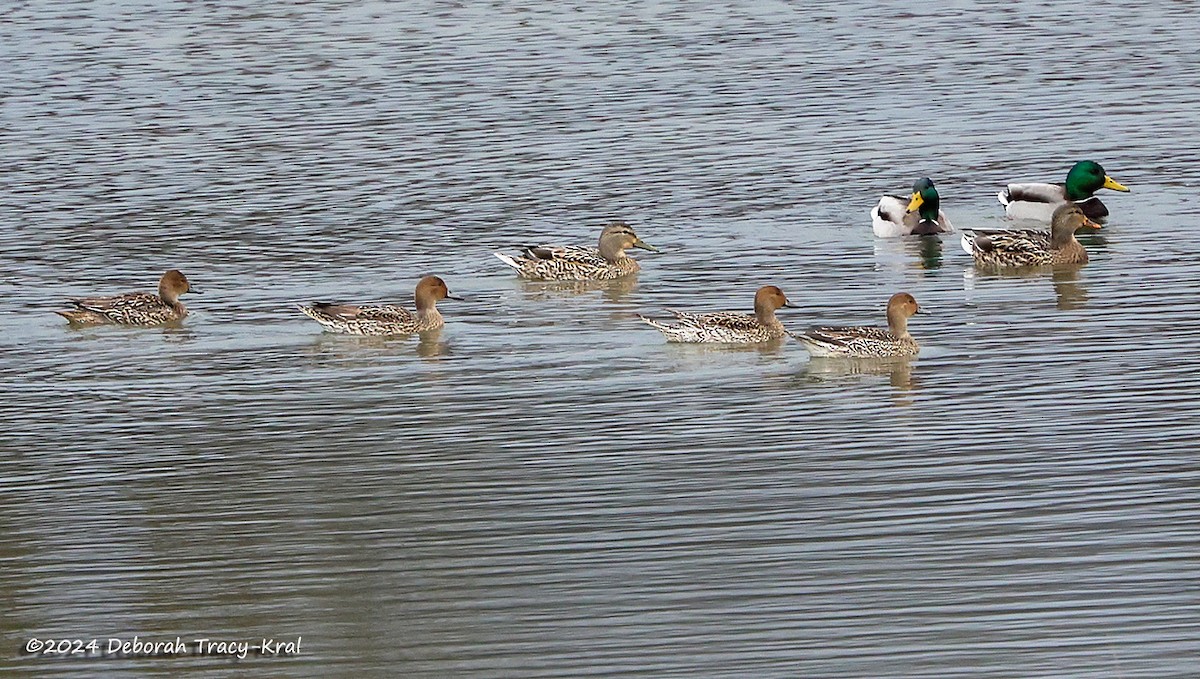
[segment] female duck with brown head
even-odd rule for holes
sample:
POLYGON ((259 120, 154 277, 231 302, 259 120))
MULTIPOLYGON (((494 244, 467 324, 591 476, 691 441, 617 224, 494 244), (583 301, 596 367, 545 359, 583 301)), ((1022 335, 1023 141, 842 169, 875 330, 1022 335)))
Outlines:
POLYGON ((56 312, 72 323, 81 325, 114 324, 137 326, 157 326, 179 321, 187 315, 187 308, 179 300, 179 296, 185 293, 200 294, 192 288, 186 277, 179 270, 168 270, 160 279, 157 295, 143 292, 129 293, 116 296, 76 299, 71 301, 75 309, 56 312))
POLYGON ((890 297, 887 308, 888 328, 866 327, 824 327, 811 329, 794 337, 802 342, 813 357, 841 357, 874 358, 917 355, 920 347, 908 332, 908 318, 922 312, 914 297, 907 293, 898 293, 890 297))
POLYGON ((409 334, 437 329, 444 326, 444 320, 435 304, 442 299, 462 300, 462 298, 451 295, 445 282, 437 276, 426 276, 418 282, 415 292, 416 313, 397 305, 357 305, 316 302, 310 306, 298 305, 299 310, 315 320, 329 330, 341 333, 376 336, 409 334))
POLYGON ((626 254, 626 248, 636 248, 653 251, 658 249, 641 240, 628 224, 618 221, 605 226, 600 236, 598 247, 545 245, 525 247, 521 255, 516 257, 497 252, 495 256, 516 270, 519 277, 534 280, 610 280, 633 274, 640 270, 638 262, 626 254))
POLYGON ((1053 265, 1080 265, 1088 262, 1088 253, 1075 237, 1075 231, 1081 227, 1101 228, 1099 224, 1086 217, 1082 209, 1076 203, 1063 203, 1053 213, 1050 232, 1031 230, 964 230, 961 243, 964 250, 973 257, 977 265, 985 267, 1008 268, 1053 265))
POLYGON ((786 335, 786 330, 776 316, 776 310, 783 307, 794 308, 780 288, 772 285, 762 287, 755 293, 754 316, 727 312, 698 314, 669 310, 676 318, 677 324, 671 325, 638 315, 642 320, 661 331, 669 342, 700 343, 759 343, 778 339, 786 335))

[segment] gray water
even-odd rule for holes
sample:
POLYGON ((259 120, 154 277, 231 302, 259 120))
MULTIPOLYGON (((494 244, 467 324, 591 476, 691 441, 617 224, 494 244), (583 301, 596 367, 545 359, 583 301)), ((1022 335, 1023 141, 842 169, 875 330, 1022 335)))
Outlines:
POLYGON ((1200 648, 1200 486, 1195 216, 1200 154, 1200 65, 1191 3, 847 3, 810 8, 779 3, 615 3, 82 2, 12 3, 0 13, 0 149, 0 425, 0 668, 25 676, 175 675, 254 676, 1195 677, 1200 648), (1080 271, 1002 277, 977 273, 954 239, 876 241, 867 212, 879 196, 931 175, 958 227, 1005 225, 994 192, 1009 180, 1058 180, 1078 159, 1095 158, 1133 193, 1104 195, 1114 216, 1085 242, 1093 261, 1080 271), (920 359, 895 365, 810 360, 798 344, 740 350, 670 345, 633 315, 664 309, 745 310, 759 285, 779 284, 802 309, 780 312, 789 326, 882 322, 882 302, 904 289, 934 313, 913 319, 920 359), (531 241, 590 243, 617 216, 663 252, 638 254, 644 269, 633 283, 580 287, 522 283, 489 253, 531 241), (292 306, 311 299, 407 301, 423 274, 436 272, 469 301, 442 303, 447 328, 424 341, 326 335, 292 306), (73 330, 51 312, 71 297, 150 288, 174 266, 202 290, 182 328, 73 330), (296 640, 301 649, 290 657, 52 657, 22 652, 29 639, 133 639, 296 640))

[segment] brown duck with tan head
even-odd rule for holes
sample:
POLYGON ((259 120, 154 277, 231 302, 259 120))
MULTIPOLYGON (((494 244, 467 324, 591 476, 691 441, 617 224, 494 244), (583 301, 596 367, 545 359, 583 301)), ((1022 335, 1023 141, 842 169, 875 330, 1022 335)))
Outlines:
POLYGON ((895 293, 889 300, 887 307, 888 328, 868 327, 825 327, 815 328, 794 336, 803 343, 813 357, 877 358, 916 355, 920 347, 908 332, 908 321, 911 316, 923 312, 911 293, 895 293))
POLYGON ((725 312, 699 314, 669 310, 676 318, 676 324, 669 324, 639 316, 645 322, 661 331, 669 342, 696 343, 757 343, 775 340, 787 335, 785 328, 775 315, 779 308, 795 308, 780 288, 772 285, 762 287, 755 294, 754 315, 725 312))
POLYGON ((1031 230, 965 230, 962 237, 962 248, 974 258, 977 265, 994 268, 1011 268, 1053 265, 1081 265, 1088 262, 1088 253, 1075 237, 1076 230, 1086 227, 1096 229, 1101 228, 1100 224, 1088 218, 1076 203, 1063 203, 1053 211, 1050 232, 1031 230))
POLYGON ((617 220, 605 227, 600 235, 597 247, 541 245, 525 247, 521 255, 515 257, 497 252, 495 256, 516 270, 519 277, 534 280, 610 280, 634 274, 641 269, 638 262, 627 255, 626 250, 632 247, 657 252, 657 248, 642 241, 628 224, 617 220))
POLYGON ((160 279, 157 294, 138 292, 113 296, 76 299, 70 302, 77 308, 56 312, 75 325, 115 324, 137 326, 156 326, 180 321, 188 314, 187 307, 178 299, 183 293, 200 294, 192 288, 187 278, 179 270, 167 270, 160 279))
POLYGON ((299 305, 298 309, 331 331, 349 334, 378 336, 410 334, 438 329, 444 326, 444 320, 437 308, 437 302, 445 299, 462 300, 462 298, 451 295, 445 282, 439 276, 426 276, 419 281, 415 290, 415 314, 402 306, 385 304, 373 305, 358 305, 322 302, 315 302, 309 306, 299 305))

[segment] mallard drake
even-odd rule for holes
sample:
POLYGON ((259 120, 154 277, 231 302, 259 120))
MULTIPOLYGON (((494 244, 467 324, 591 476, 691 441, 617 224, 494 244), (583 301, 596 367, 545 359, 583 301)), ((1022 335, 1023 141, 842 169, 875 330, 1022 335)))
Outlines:
POLYGON ((445 282, 438 276, 426 276, 419 281, 415 290, 416 314, 403 307, 394 305, 357 305, 316 302, 309 306, 298 305, 298 309, 331 331, 348 334, 382 336, 387 335, 402 335, 438 329, 444 326, 444 320, 436 306, 437 301, 444 299, 462 300, 462 298, 451 295, 445 282))
POLYGON ((658 249, 641 240, 630 226, 623 222, 617 221, 606 226, 600 235, 598 247, 545 245, 539 246, 526 246, 518 258, 497 251, 495 256, 516 270, 519 277, 536 280, 610 280, 636 273, 640 268, 639 263, 624 252, 629 247, 653 251, 658 249))
POLYGON ((801 341, 813 357, 838 357, 875 358, 916 355, 920 347, 907 330, 908 318, 922 312, 914 297, 907 293, 897 293, 890 298, 887 307, 888 328, 868 327, 824 327, 811 329, 801 334, 792 334, 795 338, 801 341))
POLYGON ((770 341, 783 337, 787 332, 776 316, 776 310, 783 307, 794 308, 779 287, 771 285, 760 288, 756 291, 753 316, 726 312, 696 314, 672 310, 667 310, 676 317, 678 324, 670 325, 639 315, 643 321, 661 331, 669 342, 696 343, 757 343, 770 341))
POLYGON ((961 241, 964 251, 972 255, 977 265, 997 267, 1021 267, 1064 264, 1085 264, 1088 260, 1087 252, 1075 237, 1075 230, 1085 226, 1098 229, 1102 226, 1086 216, 1079 204, 1067 202, 1060 205, 1053 213, 1050 232, 1031 230, 964 230, 961 241))
POLYGON ((179 321, 187 315, 187 308, 179 300, 179 296, 185 293, 200 294, 192 288, 186 277, 179 270, 167 270, 160 279, 157 294, 137 292, 108 297, 87 298, 70 300, 76 309, 54 312, 67 319, 70 323, 79 325, 114 324, 137 326, 156 326, 179 321))
POLYGON ((884 195, 870 213, 874 232, 877 237, 892 237, 912 235, 929 235, 953 231, 953 226, 943 212, 939 210, 940 201, 938 191, 930 178, 920 178, 914 184, 910 198, 894 195, 884 195))
POLYGON ((1130 192, 1128 188, 1108 176, 1101 165, 1093 161, 1081 161, 1074 164, 1068 173, 1065 183, 1011 183, 997 194, 999 202, 1005 206, 1007 216, 1016 219, 1031 219, 1049 221, 1056 207, 1066 201, 1072 201, 1078 204, 1089 219, 1101 219, 1109 216, 1109 211, 1094 193, 1103 188, 1121 192, 1130 192))

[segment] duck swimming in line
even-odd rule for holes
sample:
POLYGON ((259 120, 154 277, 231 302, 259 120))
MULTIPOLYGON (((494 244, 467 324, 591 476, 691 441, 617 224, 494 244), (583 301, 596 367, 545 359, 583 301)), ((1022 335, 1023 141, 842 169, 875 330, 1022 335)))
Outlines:
POLYGON ((1066 201, 1073 201, 1079 205, 1085 216, 1091 219, 1103 219, 1109 215, 1108 209, 1093 193, 1105 188, 1121 192, 1130 192, 1128 188, 1108 176, 1101 165, 1093 161, 1079 161, 1069 171, 1065 183, 1060 184, 1044 183, 1010 183, 997 194, 999 202, 1005 206, 1007 216, 1016 219, 1032 219, 1047 221, 1051 219, 1054 209, 1066 201))
POLYGON ((676 318, 679 324, 671 325, 638 315, 643 321, 661 331, 669 342, 694 343, 760 343, 782 338, 787 332, 776 316, 776 310, 783 307, 794 308, 779 287, 768 285, 756 291, 753 316, 734 313, 708 313, 698 314, 669 310, 676 318))
POLYGON ((298 305, 298 309, 331 331, 350 334, 379 336, 392 335, 402 335, 438 329, 444 326, 444 320, 436 306, 437 301, 444 299, 462 300, 451 295, 445 282, 437 276, 426 276, 418 282, 415 292, 416 314, 403 307, 394 305, 357 305, 316 302, 310 306, 298 305))
POLYGON ((795 338, 802 342, 813 357, 839 357, 876 358, 917 355, 920 347, 907 331, 908 320, 911 316, 922 312, 914 297, 907 293, 897 293, 890 298, 887 307, 888 328, 868 327, 824 327, 811 329, 801 334, 792 334, 795 338))
POLYGON ((658 249, 641 240, 630 226, 623 222, 617 221, 606 226, 600 235, 598 247, 541 245, 525 247, 521 255, 516 257, 497 252, 495 256, 516 270, 519 277, 534 280, 610 280, 633 274, 640 270, 639 263, 624 252, 629 247, 653 251, 658 249))
POLYGON ((1087 252, 1075 237, 1075 231, 1082 227, 1101 228, 1100 224, 1088 218, 1078 204, 1069 202, 1062 204, 1053 212, 1050 232, 1031 230, 964 230, 961 241, 964 251, 972 255, 977 265, 1001 268, 1052 265, 1085 264, 1088 260, 1087 252))
POLYGON ((912 235, 929 235, 954 231, 953 227, 944 212, 940 211, 940 197, 934 184, 930 178, 920 178, 914 184, 910 199, 890 194, 882 196, 877 206, 871 210, 872 224, 875 235, 882 238, 912 235))
POLYGON ((187 315, 187 308, 179 300, 179 296, 185 293, 200 294, 192 288, 186 277, 179 270, 168 270, 161 276, 157 294, 138 292, 115 296, 77 299, 69 301, 77 308, 70 310, 54 312, 67 319, 70 323, 80 325, 111 324, 138 326, 156 326, 179 321, 187 315))

